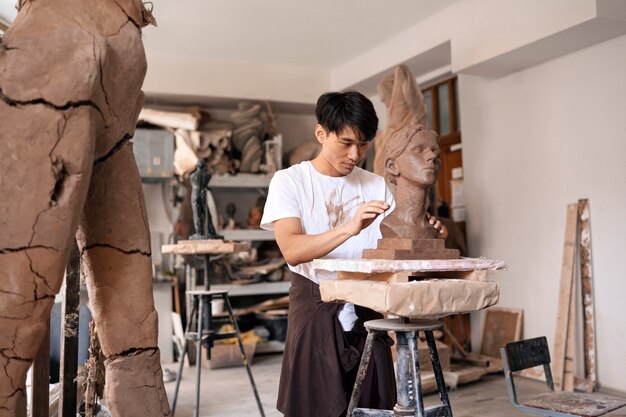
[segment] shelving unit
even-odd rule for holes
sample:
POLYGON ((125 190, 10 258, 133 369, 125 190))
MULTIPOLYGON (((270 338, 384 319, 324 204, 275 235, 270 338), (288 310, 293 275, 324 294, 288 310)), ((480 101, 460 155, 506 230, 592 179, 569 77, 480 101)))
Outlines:
POLYGON ((271 294, 284 295, 288 293, 290 285, 290 282, 286 281, 281 281, 277 282, 267 282, 244 285, 220 284, 212 285, 212 289, 222 291, 220 290, 225 290, 229 291, 229 296, 233 297, 240 296, 263 295, 271 294))
POLYGON ((212 188, 268 188, 272 177, 271 175, 243 173, 239 173, 235 175, 216 175, 212 177, 208 187, 212 188))
POLYGON ((222 230, 218 232, 227 240, 242 241, 242 240, 257 241, 271 241, 275 240, 274 232, 261 229, 233 229, 231 230, 222 230))
MULTIPOLYGON (((272 177, 272 175, 239 173, 235 175, 216 175, 212 177, 209 187, 218 199, 219 194, 234 191, 239 195, 246 193, 257 193, 265 196, 272 177)), ((218 284, 211 286, 215 290, 227 290, 230 297, 257 297, 263 299, 280 297, 289 294, 290 282, 280 281, 278 282, 263 282, 244 285, 218 284)), ((218 231, 226 240, 239 241, 275 241, 274 232, 260 229, 232 229, 218 231)), ((276 340, 271 340, 267 342, 257 345, 256 353, 275 353, 284 351, 284 342, 276 340)))

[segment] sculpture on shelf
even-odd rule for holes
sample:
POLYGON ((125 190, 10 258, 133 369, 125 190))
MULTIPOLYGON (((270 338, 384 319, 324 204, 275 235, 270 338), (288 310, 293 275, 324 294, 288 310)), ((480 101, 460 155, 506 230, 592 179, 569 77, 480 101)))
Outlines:
POLYGON ((422 93, 414 77, 406 65, 399 65, 394 70, 394 72, 386 76, 378 85, 378 92, 381 99, 387 108, 387 121, 385 129, 377 137, 375 143, 374 172, 380 175, 384 175, 385 171, 385 147, 387 142, 395 132, 407 126, 416 124, 427 125, 427 113, 422 93))
POLYGON ((404 259, 446 259, 459 257, 459 251, 455 249, 445 249, 444 242, 437 228, 433 227, 428 209, 430 188, 435 185, 440 167, 439 155, 440 151, 438 135, 433 131, 425 129, 421 124, 406 127, 396 132, 389 140, 385 149, 385 177, 395 199, 396 207, 381 223, 380 229, 383 239, 379 240, 378 249, 365 249, 362 257, 369 258, 404 259))
POLYGON ((92 311, 106 364, 106 402, 115 417, 168 416, 170 411, 163 383, 157 339, 157 315, 153 304, 150 237, 141 183, 130 142, 143 101, 142 84, 147 69, 140 28, 155 22, 140 0, 62 0, 36 1, 20 0, 18 16, 2 38, 0 50, 0 179, 0 332, 0 416, 25 416, 25 380, 27 371, 44 339, 52 305, 61 285, 70 249, 75 237, 78 243, 92 311))
POLYGON ((247 221, 247 227, 250 228, 256 229, 260 228, 260 225, 263 213, 263 209, 265 205, 266 199, 265 197, 259 197, 256 202, 255 206, 250 209, 247 221))
POLYGON ((195 234, 189 238, 196 240, 209 239, 220 239, 223 237, 218 235, 213 224, 211 213, 208 209, 207 196, 208 185, 211 179, 211 175, 206 169, 206 161, 202 159, 198 159, 195 171, 190 176, 191 190, 191 201, 193 213, 193 218, 195 230, 195 234))
POLYGON ((235 219, 236 211, 237 210, 236 206, 233 202, 229 202, 226 206, 227 221, 223 229, 229 230, 233 230, 237 228, 238 227, 235 219))

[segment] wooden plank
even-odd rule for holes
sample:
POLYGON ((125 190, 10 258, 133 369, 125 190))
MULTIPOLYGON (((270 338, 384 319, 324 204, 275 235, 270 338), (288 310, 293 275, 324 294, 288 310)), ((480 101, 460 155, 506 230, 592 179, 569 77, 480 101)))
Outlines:
POLYGON ((185 240, 181 241, 176 244, 166 245, 162 245, 162 253, 172 253, 184 255, 201 254, 218 254, 240 252, 250 250, 250 245, 238 242, 228 242, 220 239, 214 240, 185 240))
MULTIPOLYGON (((496 358, 489 358, 489 364, 487 367, 481 366, 465 366, 452 364, 452 370, 448 372, 444 371, 444 376, 447 385, 454 389, 459 385, 465 384, 476 381, 488 374, 501 372, 503 368, 501 360, 496 358)), ((432 393, 437 391, 437 385, 434 376, 431 372, 423 372, 421 376, 422 384, 422 390, 424 394, 432 393)))
POLYGON ((597 381, 595 338, 594 308, 593 299, 593 278, 592 255, 589 203, 587 199, 580 199, 578 203, 579 235, 579 256, 581 276, 581 284, 583 315, 583 334, 584 368, 585 378, 590 382, 587 386, 587 392, 594 391, 597 381))
POLYGON ((574 347, 575 343, 575 326, 576 320, 575 315, 576 305, 575 298, 577 286, 575 276, 573 276, 571 285, 569 313, 567 329, 564 365, 563 386, 563 391, 573 392, 574 388, 574 359, 575 352, 574 347))
POLYGON ((50 368, 50 326, 48 321, 46 333, 33 362, 32 369, 32 393, 30 403, 31 417, 49 417, 49 390, 50 368))
MULTIPOLYGON (((456 315, 447 316, 443 318, 444 325, 460 345, 467 351, 471 351, 471 327, 470 314, 454 314, 456 315)), ((454 341, 446 335, 443 340, 447 344, 451 347, 454 345, 454 341)))
POLYGON ((486 310, 485 315, 480 353, 482 355, 496 358, 500 357, 499 347, 503 346, 508 343, 521 340, 521 336, 523 317, 523 310, 497 307, 491 307, 486 310))
POLYGON ((562 390, 564 373, 566 341, 569 317, 570 304, 574 267, 574 260, 576 245, 576 238, 578 210, 578 204, 569 204, 567 208, 566 223, 563 254, 561 273, 559 296, 559 302, 557 312, 557 318, 554 353, 552 359, 552 372, 555 390, 558 391, 562 390))
POLYGON ((62 303, 60 360, 59 381, 59 416, 72 416, 76 414, 77 404, 77 384, 75 380, 78 366, 79 320, 80 290, 80 254, 76 243, 73 244, 66 271, 64 294, 62 303))

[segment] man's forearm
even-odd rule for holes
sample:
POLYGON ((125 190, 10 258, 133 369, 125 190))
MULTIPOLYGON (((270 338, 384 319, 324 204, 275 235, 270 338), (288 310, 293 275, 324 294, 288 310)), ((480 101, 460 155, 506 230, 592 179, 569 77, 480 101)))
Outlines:
POLYGON ((320 258, 326 255, 350 238, 352 234, 349 230, 347 224, 338 226, 320 234, 296 234, 285 236, 281 239, 277 236, 281 250, 286 261, 293 266, 320 258))

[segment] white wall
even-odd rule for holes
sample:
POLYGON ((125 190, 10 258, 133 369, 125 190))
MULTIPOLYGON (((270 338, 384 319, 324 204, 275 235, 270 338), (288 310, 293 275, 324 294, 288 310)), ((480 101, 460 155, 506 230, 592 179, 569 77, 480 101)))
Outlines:
MULTIPOLYGON (((507 260, 510 271, 494 275, 501 283, 501 306, 524 308, 525 320, 524 337, 546 336, 553 347, 564 234, 566 205, 582 198, 590 198, 597 344, 597 361, 601 385, 626 391, 626 328, 624 317, 626 313, 626 264, 623 260, 626 253, 626 98, 626 35, 498 79, 489 79, 465 75, 458 76, 464 148, 464 167, 468 214, 468 237, 472 255, 507 260)), ((480 334, 479 320, 473 320, 473 335, 480 334)))

